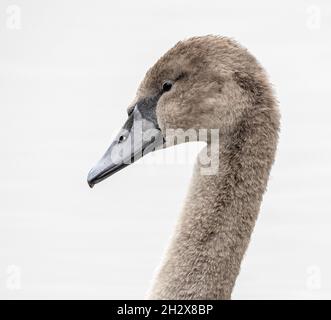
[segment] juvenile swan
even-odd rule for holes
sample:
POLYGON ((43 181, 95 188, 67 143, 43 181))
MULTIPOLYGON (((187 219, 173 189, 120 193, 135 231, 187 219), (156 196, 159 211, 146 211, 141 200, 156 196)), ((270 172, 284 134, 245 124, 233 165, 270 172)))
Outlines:
POLYGON ((240 269, 240 265, 252 233, 275 154, 278 137, 279 121, 278 107, 266 75, 259 63, 248 51, 232 40, 224 37, 208 36, 190 38, 178 43, 156 62, 148 72, 140 85, 133 103, 128 109, 128 118, 121 131, 104 156, 90 172, 87 178, 90 188, 140 157, 160 146, 168 147, 170 141, 177 143, 186 141, 181 137, 174 138, 175 134, 167 134, 173 129, 182 129, 175 132, 198 132, 197 137, 206 141, 206 147, 200 152, 205 159, 209 155, 210 163, 216 164, 216 169, 204 173, 201 161, 197 161, 188 196, 166 256, 149 295, 150 299, 230 299, 233 288, 240 269), (202 138, 198 134, 203 129, 210 132, 202 138))

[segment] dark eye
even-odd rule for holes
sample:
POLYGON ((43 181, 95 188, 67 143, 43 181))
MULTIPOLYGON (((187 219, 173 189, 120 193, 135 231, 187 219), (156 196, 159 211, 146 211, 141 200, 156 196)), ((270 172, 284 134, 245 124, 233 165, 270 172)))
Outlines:
POLYGON ((162 85, 163 92, 166 92, 171 90, 172 86, 173 85, 171 81, 166 81, 163 83, 163 87, 162 85))

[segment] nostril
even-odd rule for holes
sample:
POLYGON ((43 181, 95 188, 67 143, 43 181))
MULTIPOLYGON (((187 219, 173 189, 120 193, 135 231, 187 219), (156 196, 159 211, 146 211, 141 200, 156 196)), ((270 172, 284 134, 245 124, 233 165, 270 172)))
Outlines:
POLYGON ((118 140, 119 143, 121 143, 126 140, 127 137, 125 135, 121 135, 118 140))

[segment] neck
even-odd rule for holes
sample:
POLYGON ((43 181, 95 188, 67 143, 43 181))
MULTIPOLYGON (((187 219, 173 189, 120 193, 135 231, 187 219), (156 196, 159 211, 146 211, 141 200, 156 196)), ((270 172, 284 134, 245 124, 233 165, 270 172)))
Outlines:
POLYGON ((252 233, 275 154, 278 125, 278 115, 276 110, 262 108, 250 113, 237 127, 234 132, 221 140, 219 147, 219 169, 216 175, 201 175, 200 166, 196 165, 189 193, 174 236, 169 249, 151 292, 151 299, 230 299, 233 288, 240 269, 241 261, 246 250, 252 233))

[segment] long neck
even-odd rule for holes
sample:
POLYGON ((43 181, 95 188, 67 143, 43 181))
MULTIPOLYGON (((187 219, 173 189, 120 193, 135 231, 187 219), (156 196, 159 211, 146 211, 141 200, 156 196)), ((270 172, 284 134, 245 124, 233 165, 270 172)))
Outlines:
POLYGON ((219 169, 217 175, 201 175, 200 166, 196 165, 189 193, 174 236, 151 292, 150 298, 155 299, 230 299, 235 282, 240 269, 240 265, 250 239, 258 213, 263 193, 266 187, 270 169, 274 159, 277 139, 278 121, 277 111, 261 109, 244 118, 231 135, 221 141, 219 151, 219 169))

